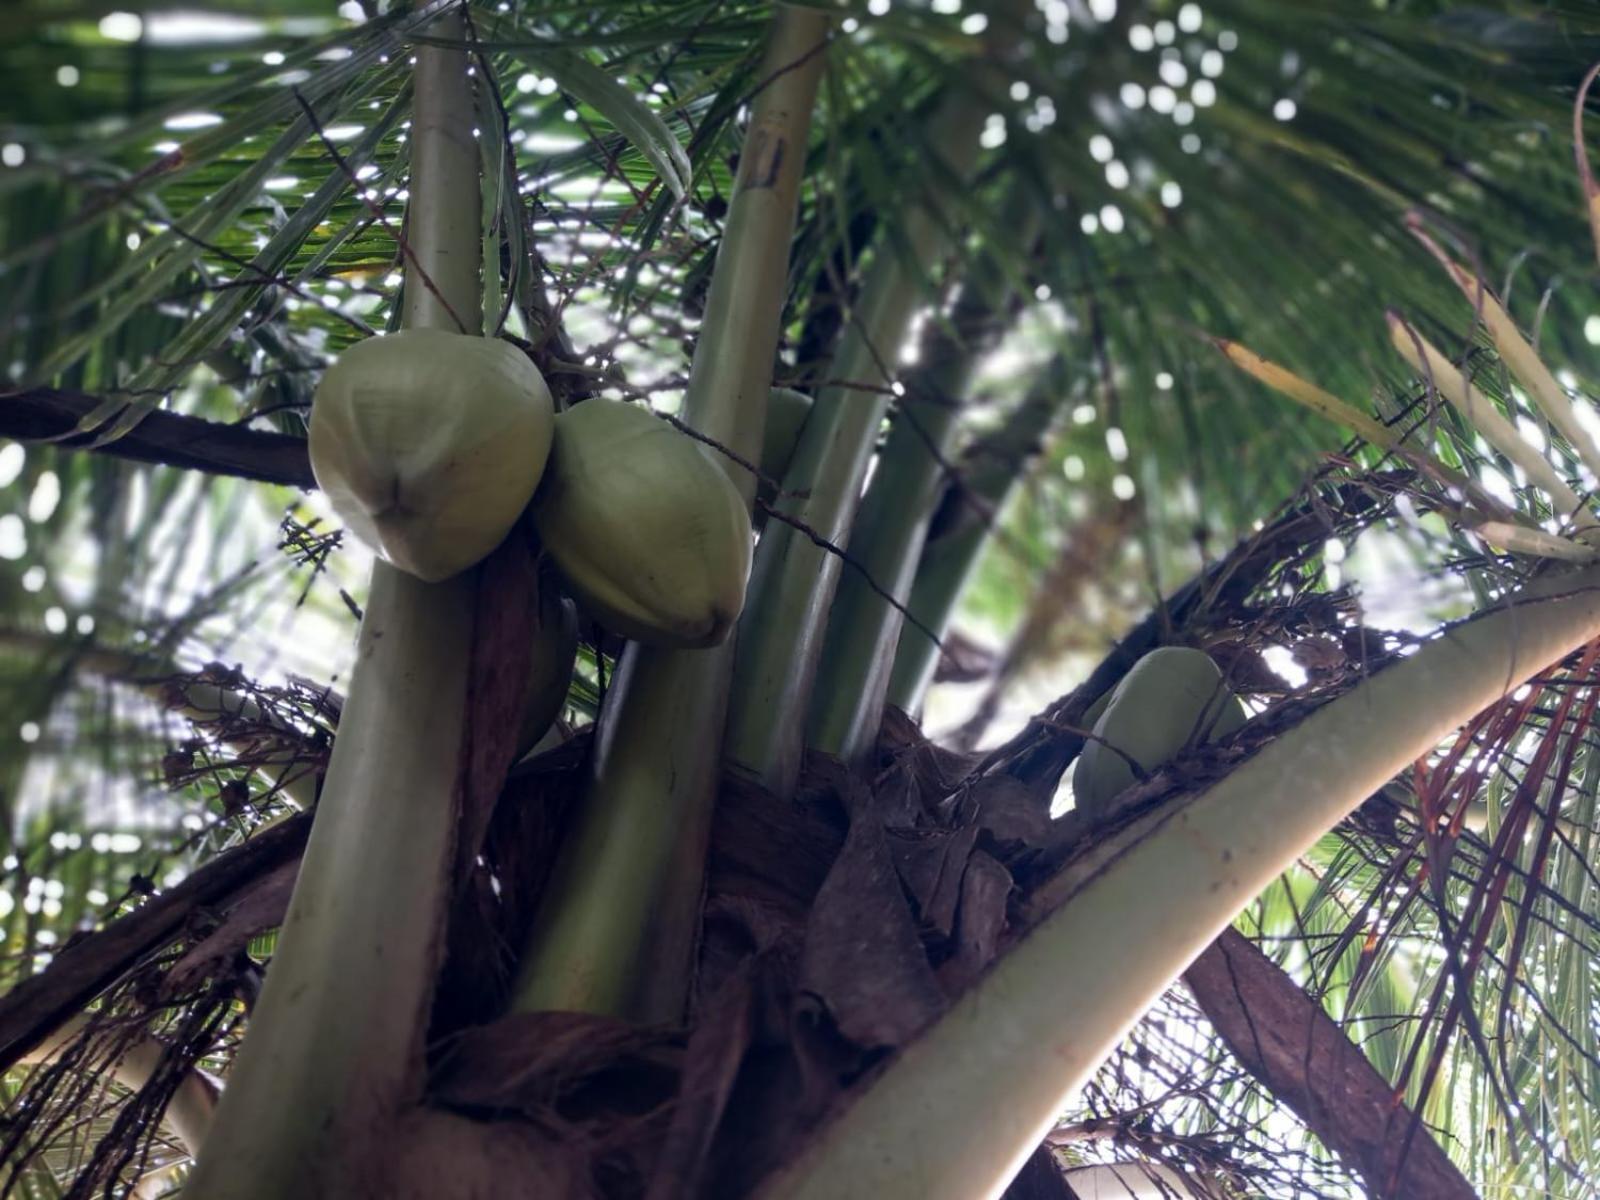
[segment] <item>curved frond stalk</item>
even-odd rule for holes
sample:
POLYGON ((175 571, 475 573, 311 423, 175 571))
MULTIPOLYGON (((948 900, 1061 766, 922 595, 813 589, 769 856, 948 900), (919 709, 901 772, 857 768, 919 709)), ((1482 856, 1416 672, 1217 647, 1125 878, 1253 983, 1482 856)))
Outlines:
POLYGON ((1478 711, 1600 634, 1600 570, 1550 577, 1447 632, 1309 716, 1203 792, 1164 804, 1062 871, 1032 898, 1041 916, 1027 934, 926 1033, 908 1047, 805 1151, 759 1192, 761 1200, 827 1200, 848 1195, 960 1200, 998 1196, 1076 1091, 1145 1010, 1250 901, 1350 810, 1478 711))
MULTIPOLYGON (((423 1028, 440 954, 459 803, 458 776, 464 724, 475 576, 471 573, 428 585, 380 563, 375 566, 353 676, 318 811, 271 968, 225 1090, 216 1121, 185 1192, 195 1197, 260 1200, 386 1191, 369 1174, 380 1161, 385 1129, 420 1086, 423 1028)), ((465 53, 431 43, 417 48, 405 325, 455 329, 479 312, 479 163, 465 53)), ((462 38, 460 18, 448 15, 432 28, 447 42, 462 38)))
MULTIPOLYGON (((813 747, 849 763, 870 752, 876 740, 903 615, 865 582, 869 577, 903 603, 908 599, 958 422, 981 355, 990 347, 1016 289, 999 264, 990 256, 975 265, 951 316, 953 334, 937 333, 927 369, 919 371, 902 404, 857 518, 847 551, 857 566, 841 578, 829 617, 807 739, 813 747)), ((1017 233, 1020 246, 1032 243, 1039 225, 1039 204, 1029 181, 1015 183, 1002 211, 1001 228, 1017 233)))
MULTIPOLYGON (((884 239, 829 369, 830 384, 818 393, 783 483, 784 492, 768 522, 757 553, 737 653, 725 754, 775 795, 788 796, 797 781, 804 732, 827 621, 843 565, 838 555, 816 544, 813 534, 837 546, 847 540, 860 502, 862 485, 888 404, 898 350, 925 291, 922 273, 949 249, 950 229, 921 205, 905 216, 902 246, 884 239)), ((966 88, 948 92, 928 122, 924 141, 939 149, 950 178, 965 180, 975 166, 986 109, 966 88)), ((981 82, 994 82, 995 67, 977 69, 981 82)))
MULTIPOLYGON (((625 649, 602 719, 591 786, 533 931, 513 1005, 520 1010, 561 1009, 606 1013, 647 1021, 675 1021, 682 1017, 703 884, 704 862, 718 775, 734 642, 705 650, 670 650, 631 645, 625 649)), ((788 278, 788 259, 814 104, 832 18, 817 10, 783 7, 775 18, 723 242, 718 254, 684 408, 688 425, 748 461, 758 458, 788 278)), ((756 481, 740 464, 724 457, 722 465, 749 504, 756 481)))
MULTIPOLYGON (((197 1154, 204 1142, 215 1112, 219 1087, 209 1076, 195 1069, 184 1076, 162 1114, 162 1120, 191 1155, 197 1154)), ((109 1065, 115 1081, 131 1091, 139 1091, 155 1076, 168 1047, 153 1037, 140 1036, 125 1048, 109 1047, 102 1053, 97 1045, 90 1048, 90 1057, 81 1064, 83 1070, 94 1071, 104 1066, 114 1051, 121 1050, 109 1065)), ((79 1015, 66 1022, 38 1046, 19 1060, 21 1064, 35 1065, 55 1062, 88 1027, 89 1018, 79 1015)))
POLYGON ((1510 552, 1562 560, 1582 564, 1592 563, 1600 552, 1586 544, 1549 534, 1544 531, 1502 522, 1486 521, 1470 527, 1487 541, 1510 552))
MULTIPOLYGON (((1010 493, 1022 476, 1024 462, 1039 448, 1065 403, 1068 388, 1060 361, 1046 368, 1002 427, 975 444, 965 457, 962 483, 952 483, 943 502, 957 509, 948 529, 928 539, 922 553, 906 608, 924 626, 942 637, 1010 493)), ((887 688, 887 702, 907 712, 917 711, 934 673, 940 650, 921 628, 903 623, 887 688)))

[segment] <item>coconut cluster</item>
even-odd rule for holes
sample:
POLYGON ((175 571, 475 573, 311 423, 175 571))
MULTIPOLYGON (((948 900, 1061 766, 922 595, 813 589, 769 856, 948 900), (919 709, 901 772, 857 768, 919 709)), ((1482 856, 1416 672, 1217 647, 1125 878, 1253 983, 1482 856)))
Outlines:
MULTIPOLYGON (((654 646, 705 647, 724 641, 742 610, 752 551, 749 514, 739 491, 707 448, 639 406, 593 398, 558 415, 539 370, 510 342, 434 330, 410 330, 353 345, 324 375, 312 410, 309 445, 315 479, 348 529, 395 567, 431 583, 456 575, 483 559, 506 537, 529 506, 541 542, 584 615, 616 634, 654 646)), ((554 628, 569 629, 568 619, 555 610, 541 617, 554 628)), ((575 636, 563 635, 558 655, 568 666, 575 636)))

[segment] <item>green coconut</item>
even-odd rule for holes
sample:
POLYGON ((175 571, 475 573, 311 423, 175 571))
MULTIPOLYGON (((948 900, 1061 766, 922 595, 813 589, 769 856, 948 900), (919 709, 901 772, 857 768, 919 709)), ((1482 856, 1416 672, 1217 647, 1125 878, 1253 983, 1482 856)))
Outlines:
POLYGON ((641 407, 608 399, 590 399, 557 416, 549 463, 531 510, 539 536, 582 609, 609 631, 653 646, 702 647, 723 642, 741 613, 751 563, 752 535, 748 512, 739 493, 709 449, 641 407))
POLYGON ((759 493, 770 502, 788 470, 805 423, 814 404, 811 397, 794 389, 773 387, 769 393, 760 462, 761 474, 774 484, 760 483, 759 493))
POLYGON ((539 484, 553 436, 553 400, 539 372, 523 353, 506 341, 418 328, 366 340, 349 347, 325 373, 316 391, 309 428, 309 457, 317 483, 344 525, 381 557, 399 569, 431 582, 455 575, 486 557, 508 534, 539 484))
POLYGON ((1242 726, 1248 718, 1241 702, 1226 685, 1222 671, 1205 652, 1185 647, 1162 647, 1143 656, 1115 688, 1092 726, 1095 740, 1087 742, 1074 768, 1073 789, 1077 807, 1092 818, 1107 812, 1114 798, 1137 781, 1130 759, 1147 775, 1178 756, 1189 746, 1226 737, 1242 726))

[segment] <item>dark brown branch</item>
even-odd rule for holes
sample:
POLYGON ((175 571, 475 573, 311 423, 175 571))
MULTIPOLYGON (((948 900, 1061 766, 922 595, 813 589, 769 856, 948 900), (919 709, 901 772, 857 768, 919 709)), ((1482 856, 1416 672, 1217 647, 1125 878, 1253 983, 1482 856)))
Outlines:
POLYGON ((25 980, 0 1000, 0 1073, 10 1068, 52 1032, 150 955, 177 940, 197 914, 223 906, 232 897, 301 854, 311 823, 311 813, 298 813, 203 866, 174 887, 151 898, 99 930, 63 948, 42 972, 25 980))
POLYGON ((1476 1200, 1474 1189, 1358 1048, 1313 999, 1242 934, 1230 928, 1188 970, 1184 978, 1199 1005, 1236 1058, 1274 1096, 1296 1113, 1328 1148, 1341 1156, 1360 1173, 1374 1197, 1410 1200, 1476 1200))
MULTIPOLYGON (((309 489, 316 488, 304 439, 290 435, 257 430, 164 411, 151 411, 127 434, 94 448, 99 452, 123 458, 309 489)), ((82 448, 93 435, 73 433, 79 421, 100 406, 103 398, 48 388, 37 388, 0 394, 0 437, 24 441, 61 439, 56 443, 68 448, 82 448)))

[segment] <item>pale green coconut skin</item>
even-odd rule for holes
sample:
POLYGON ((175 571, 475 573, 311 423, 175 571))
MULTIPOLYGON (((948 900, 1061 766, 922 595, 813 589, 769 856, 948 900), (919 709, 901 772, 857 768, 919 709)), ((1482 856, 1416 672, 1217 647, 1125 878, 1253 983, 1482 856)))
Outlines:
POLYGON ((590 399, 559 415, 544 480, 531 508, 539 536, 583 610, 607 630, 649 645, 692 648, 722 643, 742 612, 752 553, 750 518, 738 491, 706 448, 641 407, 607 399, 590 399))
POLYGON ((1205 652, 1185 647, 1162 647, 1143 656, 1116 687, 1092 726, 1095 740, 1087 742, 1074 768, 1073 791, 1077 808, 1093 819, 1107 812, 1114 798, 1137 781, 1128 757, 1147 775, 1179 755, 1192 744, 1225 738, 1244 724, 1248 717, 1239 699, 1226 686, 1222 672, 1205 652))
POLYGON ((509 533, 541 479, 553 436, 553 404, 543 378, 527 357, 508 342, 430 329, 414 329, 359 342, 342 353, 318 386, 309 427, 309 453, 314 476, 336 513, 350 531, 393 566, 431 583, 452 577, 486 557, 509 533))
MULTIPOLYGON (((813 405, 812 397, 793 389, 775 387, 770 390, 764 428, 760 467, 762 475, 780 485, 792 459, 802 431, 813 405)), ((775 488, 763 482, 761 486, 764 492, 771 492, 775 488)))

